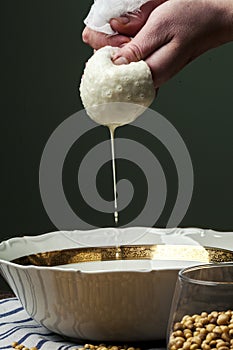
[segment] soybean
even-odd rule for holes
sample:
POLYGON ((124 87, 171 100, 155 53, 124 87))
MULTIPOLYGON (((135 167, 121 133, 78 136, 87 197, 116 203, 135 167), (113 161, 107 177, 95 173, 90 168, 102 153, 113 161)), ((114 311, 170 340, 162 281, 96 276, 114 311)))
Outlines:
MULTIPOLYGON (((131 346, 125 345, 111 345, 101 344, 97 345, 89 344, 85 344, 82 348, 79 347, 71 349, 74 350, 142 350, 139 347, 135 348, 131 346)), ((15 341, 11 344, 12 348, 20 350, 38 350, 38 348, 37 347, 27 348, 26 346, 15 341)), ((180 334, 179 332, 178 334, 180 334)))
POLYGON ((168 347, 169 350, 198 350, 233 350, 233 310, 219 311, 214 310, 209 313, 204 311, 200 314, 186 315, 179 321, 174 324, 170 337, 168 347))

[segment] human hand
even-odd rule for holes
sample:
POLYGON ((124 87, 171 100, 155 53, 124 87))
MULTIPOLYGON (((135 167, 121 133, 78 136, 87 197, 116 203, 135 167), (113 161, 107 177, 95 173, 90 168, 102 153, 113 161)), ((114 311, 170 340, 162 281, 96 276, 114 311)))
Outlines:
POLYGON ((188 63, 209 49, 216 47, 228 41, 233 40, 233 0, 170 0, 153 10, 147 21, 138 34, 113 57, 114 64, 123 64, 144 59, 151 69, 153 76, 155 87, 159 87, 178 72, 188 63))
POLYGON ((95 31, 85 26, 82 36, 84 42, 91 46, 95 50, 107 45, 115 47, 120 47, 131 41, 131 38, 135 36, 143 26, 146 22, 151 12, 158 6, 168 0, 151 0, 144 4, 140 9, 140 10, 134 13, 129 13, 121 17, 111 19, 110 24, 113 30, 119 34, 112 35, 106 34, 99 32, 95 31))
POLYGON ((209 49, 216 47, 228 41, 233 40, 233 0, 172 0, 160 3, 152 1, 144 5, 149 7, 142 8, 142 14, 135 19, 130 16, 130 22, 126 24, 120 24, 119 19, 112 19, 111 26, 120 33, 119 36, 104 38, 102 33, 96 33, 102 35, 101 39, 93 33, 85 38, 85 31, 84 34, 84 40, 92 46, 96 44, 98 48, 105 45, 120 46, 124 45, 113 58, 115 64, 123 64, 144 59, 151 69, 153 76, 155 87, 159 87, 191 61, 209 49), (129 36, 135 35, 134 39, 130 40, 129 36), (113 44, 111 40, 115 41, 113 44))

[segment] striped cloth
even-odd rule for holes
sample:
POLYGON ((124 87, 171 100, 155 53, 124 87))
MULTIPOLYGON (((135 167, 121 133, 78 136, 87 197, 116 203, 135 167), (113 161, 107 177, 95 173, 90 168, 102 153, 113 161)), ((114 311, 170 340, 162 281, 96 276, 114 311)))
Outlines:
POLYGON ((50 332, 49 330, 40 325, 30 317, 23 308, 21 304, 17 298, 11 298, 7 299, 0 300, 0 350, 9 349, 13 349, 11 345, 15 340, 20 344, 24 344, 27 348, 35 347, 35 345, 38 349, 47 350, 56 350, 77 349, 78 347, 82 347, 82 345, 78 345, 73 343, 67 342, 60 336, 50 332))
MULTIPOLYGON (((0 350, 13 349, 11 345, 15 341, 29 348, 34 347, 43 350, 61 350, 76 349, 82 347, 84 345, 65 341, 62 337, 51 332, 32 319, 23 308, 21 304, 17 298, 9 298, 7 299, 0 300, 0 350)), ((147 344, 147 346, 140 346, 145 350, 167 350, 159 344, 159 348, 147 344)))

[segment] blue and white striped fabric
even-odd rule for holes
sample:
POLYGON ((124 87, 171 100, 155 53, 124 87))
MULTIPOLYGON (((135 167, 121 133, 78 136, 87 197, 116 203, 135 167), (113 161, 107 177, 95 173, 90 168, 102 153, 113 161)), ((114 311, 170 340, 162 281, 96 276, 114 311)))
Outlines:
MULTIPOLYGON (((50 332, 49 330, 40 325, 31 318, 29 316, 23 308, 21 304, 17 298, 10 298, 8 299, 0 300, 0 350, 13 349, 11 345, 15 341, 23 345, 28 348, 35 347, 42 350, 71 350, 83 347, 83 345, 75 343, 67 342, 60 336, 50 332)), ((167 350, 164 348, 150 347, 146 350, 167 350)))
POLYGON ((47 350, 59 350, 76 349, 83 346, 64 341, 64 339, 60 336, 50 332, 50 331, 37 323, 28 315, 17 298, 11 298, 9 299, 0 300, 0 350, 8 349, 12 349, 11 345, 15 340, 20 344, 24 344, 28 348, 36 346, 38 349, 47 350))

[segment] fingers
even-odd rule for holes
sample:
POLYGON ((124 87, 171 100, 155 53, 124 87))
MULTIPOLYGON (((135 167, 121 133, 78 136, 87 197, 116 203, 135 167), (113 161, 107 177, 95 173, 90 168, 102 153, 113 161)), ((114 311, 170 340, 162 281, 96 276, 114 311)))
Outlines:
MULTIPOLYGON (((123 64, 127 62, 131 62, 135 61, 144 60, 154 52, 171 41, 174 35, 173 31, 172 24, 168 15, 164 16, 164 4, 155 9, 151 14, 143 27, 134 38, 117 52, 113 58, 114 64, 123 64)), ((168 1, 166 4, 170 3, 168 1)))
POLYGON ((107 45, 118 47, 120 47, 129 42, 130 42, 132 36, 135 36, 137 32, 141 29, 146 22, 151 12, 158 6, 168 0, 151 0, 144 4, 138 12, 128 14, 124 16, 112 19, 110 23, 113 30, 119 33, 118 35, 105 35, 107 34, 97 32, 86 27, 83 32, 82 38, 85 43, 89 44, 92 48, 97 49, 107 45))
POLYGON ((120 35, 109 35, 95 31, 86 27, 83 32, 82 34, 82 38, 84 42, 88 44, 94 49, 98 49, 104 46, 109 45, 115 47, 119 47, 129 42, 131 39, 126 36, 120 35))
POLYGON ((111 19, 110 24, 113 30, 121 34, 132 37, 136 35, 146 22, 150 14, 155 8, 167 0, 154 0, 146 3, 140 8, 140 10, 134 13, 129 13, 123 16, 116 18, 111 19))

